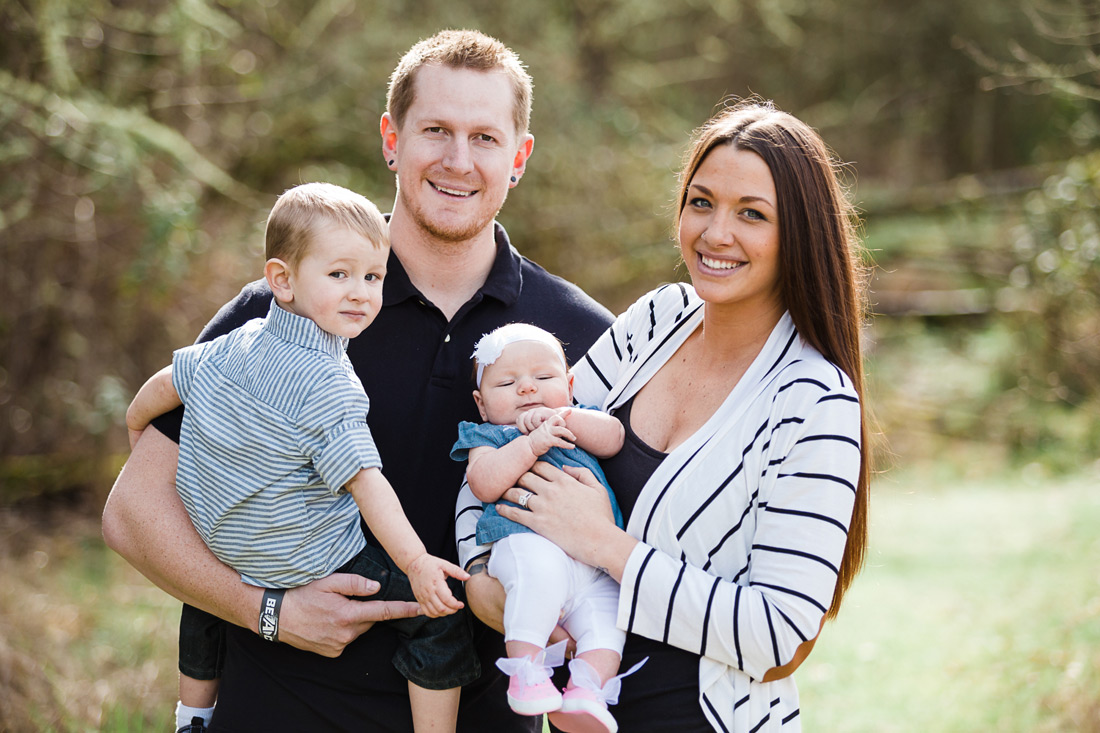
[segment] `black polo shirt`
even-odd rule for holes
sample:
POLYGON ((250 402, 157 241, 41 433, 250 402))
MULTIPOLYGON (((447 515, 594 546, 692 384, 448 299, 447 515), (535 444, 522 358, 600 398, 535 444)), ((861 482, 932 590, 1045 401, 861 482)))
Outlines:
MULTIPOLYGON (((498 254, 484 286, 449 320, 413 286, 398 258, 390 253, 381 311, 373 324, 349 344, 348 355, 370 398, 369 423, 383 461, 383 471, 395 489, 412 524, 430 552, 455 561, 454 506, 464 467, 448 458, 460 420, 480 421, 474 400, 471 356, 476 341, 484 334, 511 321, 537 324, 563 340, 570 363, 575 363, 611 322, 611 314, 572 284, 550 274, 511 248, 506 232, 498 223, 494 229, 498 254)), ((340 658, 332 660, 262 640, 254 633, 230 626, 228 659, 212 731, 260 729, 412 731, 405 682, 389 663, 395 641, 393 632, 381 623, 347 648, 340 658)), ((481 657, 483 679, 463 691, 459 731, 539 731, 539 718, 519 718, 507 710, 506 681, 493 664, 504 652, 502 638, 474 621, 481 657)), ((211 320, 198 339, 209 340, 267 312, 272 294, 262 279, 249 284, 211 320)), ((155 421, 157 429, 178 440, 180 417, 178 413, 155 421)))

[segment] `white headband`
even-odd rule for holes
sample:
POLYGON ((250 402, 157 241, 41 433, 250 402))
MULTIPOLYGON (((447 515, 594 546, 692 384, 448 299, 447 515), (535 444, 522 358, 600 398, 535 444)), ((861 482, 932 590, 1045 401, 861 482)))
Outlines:
POLYGON ((477 364, 476 381, 477 387, 480 388, 485 367, 494 363, 501 355, 505 347, 518 341, 534 341, 544 343, 552 347, 561 360, 563 367, 569 370, 559 341, 550 333, 536 326, 523 323, 513 323, 498 328, 480 339, 472 355, 477 364))

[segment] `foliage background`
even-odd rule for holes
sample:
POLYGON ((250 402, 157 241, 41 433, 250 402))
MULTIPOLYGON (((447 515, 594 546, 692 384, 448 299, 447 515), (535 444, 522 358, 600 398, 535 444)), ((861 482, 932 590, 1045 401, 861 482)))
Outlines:
POLYGON ((972 439, 979 432, 1006 449, 1044 453, 1048 444, 1071 440, 1073 451, 1097 449, 1097 157, 1091 153, 1100 125, 1088 84, 1095 81, 1095 2, 1064 0, 1044 9, 1014 3, 740 0, 672 4, 656 0, 522 4, 421 2, 413 13, 405 2, 191 0, 146 2, 4 0, 0 5, 0 165, 0 220, 5 266, 0 277, 0 435, 6 475, 64 484, 95 475, 99 458, 124 448, 118 418, 132 391, 258 270, 262 222, 275 195, 296 182, 323 179, 349 186, 387 205, 393 195, 392 177, 382 164, 376 131, 389 72, 408 45, 442 27, 478 27, 513 44, 537 80, 532 128, 538 141, 529 174, 501 215, 523 253, 579 284, 613 309, 621 309, 647 288, 678 276, 669 231, 674 174, 688 133, 725 97, 761 94, 817 126, 842 160, 853 162, 852 192, 864 212, 868 245, 878 265, 873 307, 885 316, 922 315, 875 321, 883 352, 933 333, 927 348, 980 349, 992 369, 945 404, 920 392, 921 375, 883 370, 880 413, 887 428, 972 439), (1033 408, 1048 417, 1039 425, 1016 419, 1033 408), (1060 92, 1050 79, 1078 84, 1060 92))
POLYGON ((376 136, 389 72, 411 43, 444 27, 475 27, 506 40, 524 59, 537 83, 532 126, 537 142, 531 166, 500 216, 521 251, 618 311, 654 284, 683 276, 669 234, 675 171, 688 135, 726 97, 760 94, 813 124, 851 169, 850 189, 863 214, 866 243, 875 265, 869 335, 870 402, 882 426, 883 467, 938 462, 953 477, 1022 470, 1033 476, 1100 470, 1100 155, 1094 152, 1100 131, 1100 5, 1094 0, 1000 0, 990 3, 835 0, 643 0, 500 2, 301 0, 0 0, 0 445, 0 506, 18 508, 47 494, 99 505, 126 450, 121 417, 132 392, 260 269, 262 222, 276 194, 299 181, 329 180, 358 190, 387 208, 395 193, 376 136))

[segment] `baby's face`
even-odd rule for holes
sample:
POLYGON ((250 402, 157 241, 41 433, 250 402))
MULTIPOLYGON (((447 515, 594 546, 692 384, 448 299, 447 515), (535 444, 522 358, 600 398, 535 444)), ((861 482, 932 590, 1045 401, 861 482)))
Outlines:
POLYGON ((518 341, 507 345, 495 362, 485 367, 480 388, 474 394, 483 420, 499 425, 514 425, 521 414, 536 407, 560 408, 570 406, 572 402, 572 383, 561 357, 549 344, 536 341, 518 341))

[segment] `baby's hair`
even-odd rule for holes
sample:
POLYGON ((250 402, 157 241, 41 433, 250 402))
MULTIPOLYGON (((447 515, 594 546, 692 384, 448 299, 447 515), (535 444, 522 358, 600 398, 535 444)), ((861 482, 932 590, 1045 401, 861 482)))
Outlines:
POLYGON ((473 365, 472 377, 475 384, 480 388, 481 375, 483 371, 483 366, 489 366, 497 359, 508 345, 520 341, 537 341, 555 347, 561 357, 563 365, 568 371, 569 366, 563 343, 553 334, 535 325, 524 323, 511 323, 500 327, 482 337, 477 343, 472 357, 473 365))
POLYGON ((323 226, 334 225, 342 226, 360 235, 379 248, 389 248, 388 225, 376 206, 364 196, 337 185, 326 183, 307 183, 290 188, 278 198, 268 217, 266 228, 265 259, 279 258, 292 267, 297 265, 308 251, 314 233, 323 226))

